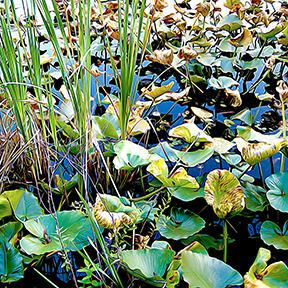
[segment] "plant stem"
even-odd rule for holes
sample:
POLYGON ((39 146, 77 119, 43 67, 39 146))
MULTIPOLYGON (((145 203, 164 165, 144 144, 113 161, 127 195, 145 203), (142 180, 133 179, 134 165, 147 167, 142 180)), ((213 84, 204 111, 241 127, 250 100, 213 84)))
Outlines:
POLYGON ((265 187, 265 181, 264 181, 262 168, 260 162, 258 163, 259 171, 260 175, 263 187, 264 189, 265 187))
POLYGON ((239 181, 245 173, 246 175, 246 172, 250 169, 251 165, 250 165, 237 177, 238 179, 239 181))
POLYGON ((226 264, 227 261, 227 253, 228 237, 227 228, 227 224, 225 219, 223 219, 223 243, 224 247, 223 260, 226 264))
MULTIPOLYGON (((283 138, 286 138, 286 125, 285 110, 285 105, 283 101, 281 101, 282 103, 282 114, 283 130, 283 138)), ((281 172, 285 171, 284 170, 285 156, 282 152, 281 161, 280 173, 281 172)))
POLYGON ((158 189, 142 197, 137 198, 133 198, 129 199, 129 201, 136 202, 138 202, 146 199, 151 197, 156 194, 160 192, 164 189, 167 188, 163 186, 158 189))

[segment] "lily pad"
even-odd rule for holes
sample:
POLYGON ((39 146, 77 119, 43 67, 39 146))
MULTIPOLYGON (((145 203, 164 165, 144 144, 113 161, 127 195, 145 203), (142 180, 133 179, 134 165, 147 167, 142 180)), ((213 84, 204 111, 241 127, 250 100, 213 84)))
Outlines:
POLYGON ((44 214, 44 213, 43 209, 39 206, 38 199, 31 193, 26 191, 26 190, 16 189, 18 190, 13 190, 7 191, 3 194, 9 199, 10 204, 15 215, 19 221, 25 221, 31 219, 33 219, 39 216, 44 214))
POLYGON ((230 266, 219 260, 215 258, 201 254, 188 251, 183 251, 181 259, 182 259, 181 268, 183 272, 183 277, 185 281, 189 284, 189 288, 205 287, 210 288, 224 288, 228 286, 239 285, 243 284, 243 279, 241 275, 235 270, 230 266))
POLYGON ((252 125, 252 121, 253 117, 252 112, 250 109, 246 108, 245 109, 241 111, 234 115, 231 119, 234 120, 238 120, 242 121, 248 125, 250 126, 252 125))
POLYGON ((121 169, 125 170, 130 171, 134 170, 135 168, 150 164, 151 161, 161 158, 159 156, 155 154, 149 153, 149 151, 143 147, 130 141, 124 140, 122 140, 114 145, 114 151, 117 155, 113 160, 116 169, 121 169))
POLYGON ((122 256, 122 261, 129 269, 129 273, 133 275, 137 278, 147 280, 161 281, 163 283, 151 282, 147 281, 152 285, 158 287, 162 287, 166 282, 163 277, 169 265, 172 261, 175 255, 175 251, 164 249, 166 250, 152 248, 152 249, 133 250, 129 250, 123 251, 122 256))
POLYGON ((40 216, 37 218, 24 222, 24 226, 29 232, 36 236, 28 235, 24 237, 20 240, 21 248, 29 255, 33 254, 40 255, 54 251, 61 251, 62 246, 59 240, 59 232, 61 235, 62 241, 66 250, 76 251, 76 248, 80 250, 89 244, 88 237, 92 239, 93 235, 89 219, 79 212, 73 210, 71 211, 66 211, 58 212, 54 215, 49 214, 40 216), (59 231, 57 231, 57 223, 55 217, 57 217, 59 225, 59 231))
POLYGON ((276 248, 279 249, 288 250, 288 221, 285 222, 283 229, 283 232, 277 224, 271 221, 265 221, 262 225, 261 227, 260 234, 261 239, 268 245, 272 245, 276 248))
POLYGON ((270 190, 267 193, 267 197, 271 205, 274 209, 279 210, 283 212, 288 212, 288 183, 287 178, 288 176, 288 172, 282 172, 274 174, 273 174, 266 178, 265 181, 270 190))
POLYGON ((245 201, 247 209, 248 209, 255 212, 258 211, 263 211, 265 207, 265 205, 268 202, 266 196, 266 190, 259 186, 256 186, 248 182, 243 182, 242 184, 242 188, 243 192, 246 196, 245 201))
POLYGON ((288 283, 287 281, 288 277, 288 269, 286 265, 282 261, 274 263, 267 267, 267 262, 271 256, 271 252, 264 248, 260 248, 258 252, 257 256, 254 262, 250 268, 248 272, 244 277, 244 283, 245 287, 254 287, 277 288, 275 287, 288 288, 288 283))
POLYGON ((229 88, 233 86, 238 86, 239 84, 239 83, 230 77, 225 76, 221 76, 217 79, 213 77, 209 79, 209 84, 213 87, 217 89, 224 89, 229 88))
POLYGON ((234 14, 230 14, 224 17, 218 22, 217 27, 219 29, 225 30, 230 32, 234 30, 238 29, 244 26, 243 22, 234 14))
POLYGON ((265 64, 263 60, 258 58, 256 59, 251 60, 253 61, 245 61, 241 60, 237 62, 237 65, 244 70, 248 70, 255 69, 255 68, 263 66, 265 64))
POLYGON ((200 217, 194 213, 188 210, 184 210, 181 208, 177 208, 173 207, 171 210, 171 215, 169 218, 162 214, 157 224, 157 228, 162 236, 176 240, 187 238, 198 232, 205 227, 205 221, 200 217))
POLYGON ((198 197, 202 197, 201 192, 197 192, 200 187, 198 183, 195 178, 187 174, 187 173, 183 167, 178 168, 169 178, 168 175, 168 167, 165 162, 163 158, 160 159, 154 161, 147 167, 147 171, 151 173, 155 177, 166 187, 167 187, 170 193, 175 197, 184 201, 190 201, 198 197))
POLYGON ((244 208, 245 204, 244 199, 245 196, 238 180, 232 173, 227 170, 216 169, 208 173, 204 189, 205 193, 205 199, 209 205, 211 205, 216 215, 222 219, 226 218, 228 216, 232 217, 236 215, 241 212, 244 208))
POLYGON ((96 139, 103 139, 107 137, 110 138, 114 139, 118 139, 119 137, 117 132, 114 127, 108 120, 103 117, 97 116, 93 116, 92 119, 92 130, 96 139))
POLYGON ((0 241, 0 280, 2 283, 13 282, 18 280, 24 277, 24 269, 22 261, 22 257, 18 250, 11 244, 7 242, 3 241, 0 241))

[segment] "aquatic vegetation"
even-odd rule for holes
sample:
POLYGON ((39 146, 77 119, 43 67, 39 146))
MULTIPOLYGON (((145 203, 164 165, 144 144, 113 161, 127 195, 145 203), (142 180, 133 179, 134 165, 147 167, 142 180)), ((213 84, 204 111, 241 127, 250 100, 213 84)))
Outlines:
POLYGON ((202 1, 176 1, 172 5, 164 0, 80 1, 33 0, 29 3, 5 0, 0 6, 0 217, 0 282, 10 286, 30 284, 36 274, 55 287, 144 287, 287 287, 287 210, 287 151, 286 113, 288 94, 287 77, 288 13, 285 1, 250 0, 202 1), (61 268, 68 277, 63 281, 45 271, 51 257, 60 257, 61 268), (273 263, 266 264, 273 254, 273 263))

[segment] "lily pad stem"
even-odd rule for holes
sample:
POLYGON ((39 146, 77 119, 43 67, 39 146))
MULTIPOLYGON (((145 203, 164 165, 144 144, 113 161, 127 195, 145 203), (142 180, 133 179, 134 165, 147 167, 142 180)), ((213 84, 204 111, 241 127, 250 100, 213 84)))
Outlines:
POLYGON ((133 198, 129 199, 129 201, 136 202, 143 201, 141 200, 146 200, 146 199, 151 197, 156 194, 160 192, 164 189, 167 188, 163 186, 158 189, 142 197, 137 198, 133 198))
MULTIPOLYGON (((282 103, 282 114, 283 130, 283 138, 286 138, 286 125, 285 110, 285 105, 283 101, 281 101, 282 103)), ((285 171, 284 170, 285 156, 282 152, 281 161, 280 173, 281 172, 285 171)))
POLYGON ((227 223, 225 219, 223 219, 223 241, 224 249, 223 260, 226 264, 227 260, 227 252, 228 238, 227 227, 227 223))
POLYGON ((258 164, 260 176, 262 183, 264 189, 265 187, 265 181, 264 181, 262 168, 260 162, 258 164))
POLYGON ((246 172, 250 169, 251 165, 250 165, 236 178, 239 180, 244 176, 242 175, 246 174, 246 172))
POLYGON ((262 100, 261 100, 258 106, 258 108, 255 115, 252 120, 252 122, 253 124, 258 114, 262 104, 262 100))

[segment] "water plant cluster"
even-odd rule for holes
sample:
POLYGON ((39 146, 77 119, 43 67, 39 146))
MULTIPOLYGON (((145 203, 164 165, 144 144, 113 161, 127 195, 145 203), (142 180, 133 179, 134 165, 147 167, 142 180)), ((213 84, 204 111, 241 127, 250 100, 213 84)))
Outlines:
POLYGON ((131 1, 35 0, 21 3, 21 14, 15 1, 4 0, 0 5, 0 202, 0 280, 6 288, 29 284, 38 287, 36 274, 54 287, 247 287, 288 287, 288 219, 288 192, 286 112, 288 98, 287 74, 288 6, 287 1, 255 0, 198 1, 176 0, 172 6, 164 0, 131 1), (59 282, 45 270, 51 257, 61 258, 61 268, 69 276, 59 282))

